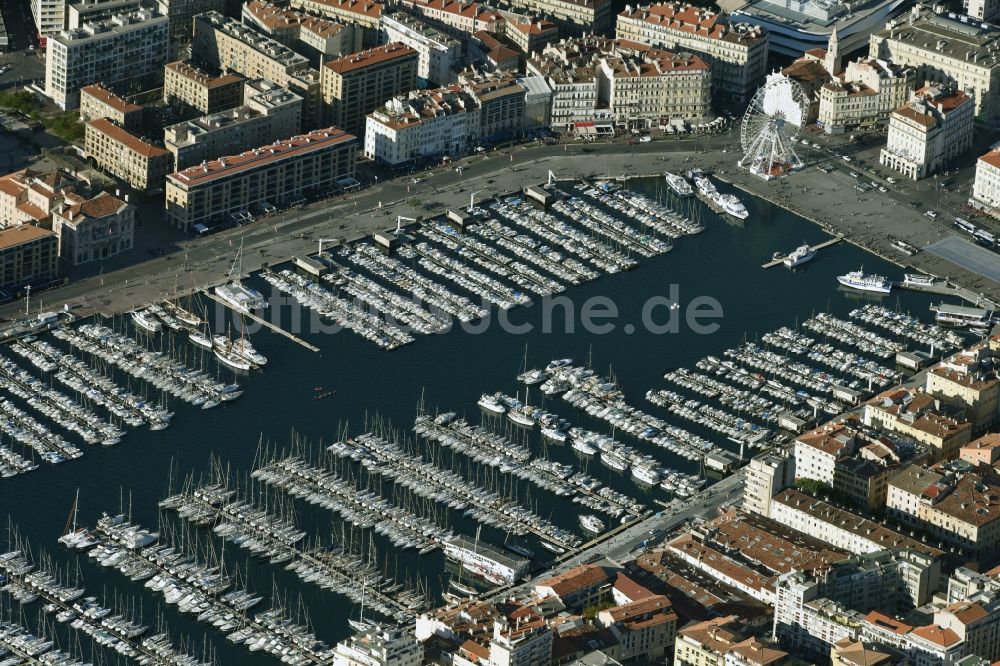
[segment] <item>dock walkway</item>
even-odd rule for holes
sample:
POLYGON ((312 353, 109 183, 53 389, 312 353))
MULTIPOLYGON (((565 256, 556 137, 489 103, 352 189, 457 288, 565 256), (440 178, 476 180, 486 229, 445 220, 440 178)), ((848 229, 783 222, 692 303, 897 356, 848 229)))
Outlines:
MULTIPOLYGON (((817 251, 833 245, 843 240, 844 236, 840 234, 816 245, 811 246, 812 251, 817 251)), ((763 264, 761 268, 766 269, 782 264, 787 257, 787 255, 772 260, 763 264)))
MULTIPOLYGON (((274 324, 252 313, 239 311, 240 314, 266 327, 274 332, 278 333, 306 348, 313 352, 319 352, 320 348, 317 347, 274 324)), ((208 290, 203 292, 205 296, 218 303, 233 310, 231 305, 218 297, 210 291, 208 290)))

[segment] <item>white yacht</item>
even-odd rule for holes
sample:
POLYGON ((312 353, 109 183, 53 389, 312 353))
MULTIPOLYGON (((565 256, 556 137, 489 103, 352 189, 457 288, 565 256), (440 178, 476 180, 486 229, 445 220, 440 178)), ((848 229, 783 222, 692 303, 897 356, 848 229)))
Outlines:
POLYGON ((189 341, 198 346, 207 349, 213 349, 213 344, 212 339, 207 335, 199 330, 189 330, 188 337, 189 341))
POLYGON ((595 515, 591 514, 580 514, 579 519, 580 524, 585 530, 598 535, 606 529, 606 524, 595 515))
POLYGON ((482 408, 488 411, 498 414, 502 414, 506 412, 506 406, 500 401, 498 397, 494 395, 483 394, 477 403, 482 408))
POLYGON ((245 357, 252 363, 258 366, 267 365, 267 358, 255 349, 248 339, 241 338, 233 342, 232 346, 232 350, 236 353, 245 357))
POLYGON ((574 362, 569 358, 564 358, 551 361, 546 367, 545 370, 546 373, 551 373, 558 369, 563 367, 568 366, 574 362))
POLYGON ((839 283, 845 286, 855 289, 880 293, 890 293, 892 285, 888 279, 882 276, 873 274, 867 275, 863 273, 863 269, 836 277, 839 283))
POLYGON ((633 478, 643 483, 651 485, 656 485, 660 482, 661 476, 659 472, 654 467, 646 465, 632 467, 631 473, 633 478))
POLYGON ((535 420, 531 415, 533 408, 526 406, 522 406, 522 407, 510 409, 507 413, 508 419, 519 425, 527 427, 532 427, 536 424, 535 420))
POLYGON ((520 374, 517 379, 527 385, 532 385, 540 383, 546 379, 546 375, 545 372, 539 369, 533 369, 520 374))
POLYGON ((597 449, 587 440, 582 438, 573 439, 572 448, 576 451, 585 455, 593 455, 597 453, 597 449))
POLYGON ((245 285, 240 280, 234 280, 228 283, 216 286, 214 290, 215 295, 240 312, 249 313, 253 310, 267 308, 267 301, 261 293, 245 285))
POLYGON ((231 348, 215 346, 214 351, 217 358, 223 363, 235 369, 244 370, 249 370, 253 367, 250 361, 245 357, 236 353, 231 348))
POLYGON ((812 247, 807 244, 803 244, 796 249, 783 259, 783 264, 789 268, 793 268, 809 261, 815 257, 816 252, 812 247))
POLYGON ((937 279, 932 276, 923 274, 905 274, 902 286, 907 287, 922 287, 934 285, 937 279))
POLYGON ((695 185, 699 193, 703 196, 713 199, 718 195, 718 191, 707 175, 698 175, 694 177, 695 185))
POLYGON ((718 194, 715 198, 716 204, 726 213, 740 219, 746 219, 749 214, 745 206, 735 195, 729 194, 718 194))
POLYGON ((601 454, 601 461, 610 468, 617 471, 624 471, 628 469, 629 464, 626 458, 614 452, 606 451, 601 454))
POLYGON ((161 322, 152 314, 144 310, 136 310, 131 312, 131 316, 135 324, 142 329, 151 333, 156 333, 160 331, 162 327, 161 322))
POLYGON ((547 438, 555 442, 562 443, 566 442, 567 434, 558 428, 548 427, 542 429, 542 435, 547 438))
POLYGON ((683 197, 692 196, 693 192, 691 186, 683 176, 675 174, 669 172, 665 172, 665 180, 672 190, 679 196, 683 197))

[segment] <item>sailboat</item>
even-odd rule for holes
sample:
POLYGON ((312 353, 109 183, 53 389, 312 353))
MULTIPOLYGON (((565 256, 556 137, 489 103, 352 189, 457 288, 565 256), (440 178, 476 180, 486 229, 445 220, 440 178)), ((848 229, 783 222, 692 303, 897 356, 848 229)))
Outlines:
POLYGON ((229 275, 229 281, 214 288, 215 295, 238 311, 249 314, 253 309, 264 309, 269 304, 261 293, 243 284, 241 278, 241 265, 242 241, 234 259, 229 275))
POLYGON ((221 362, 235 369, 244 370, 249 370, 255 367, 248 358, 237 352, 234 348, 232 338, 228 335, 215 335, 212 340, 214 353, 221 362))
POLYGON ((366 589, 367 577, 362 580, 362 584, 360 608, 360 613, 358 621, 351 618, 347 619, 349 624, 355 631, 362 632, 370 630, 371 626, 370 624, 364 621, 364 605, 366 589))
POLYGON ((58 539, 59 543, 68 548, 80 550, 85 550, 97 545, 97 540, 93 539, 87 529, 82 527, 77 527, 78 502, 79 498, 79 489, 77 489, 76 494, 70 516, 63 534, 58 539))

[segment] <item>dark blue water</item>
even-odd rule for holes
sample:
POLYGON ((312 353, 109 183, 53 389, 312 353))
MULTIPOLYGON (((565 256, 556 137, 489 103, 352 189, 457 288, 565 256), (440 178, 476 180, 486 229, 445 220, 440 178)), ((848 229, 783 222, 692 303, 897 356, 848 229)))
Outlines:
MULTIPOLYGON (((331 335, 305 331, 300 336, 322 349, 316 354, 266 329, 252 335, 255 346, 270 359, 265 371, 237 378, 248 390, 237 402, 206 412, 173 401, 177 415, 167 431, 131 430, 120 445, 111 449, 87 448, 82 459, 0 482, 0 509, 30 542, 37 561, 40 550, 51 552, 59 563, 74 562, 74 557, 56 547, 76 490, 80 488, 80 521, 91 526, 103 511, 117 511, 123 502, 138 523, 157 525, 157 501, 164 495, 171 472, 175 487, 185 474, 206 472, 213 454, 230 467, 234 476, 248 473, 262 439, 280 448, 296 438, 316 450, 335 439, 342 428, 357 434, 378 417, 390 422, 408 436, 420 400, 431 410, 456 411, 475 422, 481 418, 475 400, 484 392, 520 390, 515 380, 526 353, 529 367, 543 365, 552 358, 571 357, 617 379, 632 405, 666 416, 642 398, 647 389, 664 387, 662 375, 667 368, 692 365, 700 358, 787 324, 792 326, 823 310, 842 316, 872 298, 838 289, 835 276, 860 267, 901 280, 901 270, 844 242, 823 250, 812 262, 796 270, 759 268, 777 250, 789 251, 804 241, 815 243, 827 238, 814 224, 743 193, 751 216, 744 226, 728 224, 699 203, 690 202, 708 225, 704 234, 679 240, 669 255, 643 261, 636 270, 567 290, 577 308, 594 297, 608 298, 619 309, 612 332, 600 335, 582 332, 579 314, 574 318, 575 333, 565 333, 563 315, 557 314, 552 332, 539 333, 544 313, 540 304, 510 312, 511 322, 533 325, 534 333, 512 336, 495 324, 474 335, 457 329, 441 336, 419 336, 416 343, 388 354, 347 331, 331 335), (676 288, 683 311, 695 297, 709 297, 719 304, 723 313, 713 334, 697 334, 683 324, 677 333, 654 334, 641 325, 642 306, 652 297, 671 296, 676 288), (318 388, 336 393, 323 400, 313 400, 318 388)), ((303 583, 286 571, 248 558, 233 546, 223 550, 230 571, 237 566, 252 588, 269 596, 274 588, 294 606, 301 599, 320 638, 333 643, 350 633, 345 620, 357 611, 346 599, 303 583)), ((198 625, 171 606, 162 612, 175 638, 182 634, 213 646, 221 664, 257 664, 272 660, 228 643, 216 630, 198 625)), ((161 598, 82 557, 79 566, 89 593, 141 598, 146 620, 154 620, 161 598)), ((422 579, 432 591, 440 588, 445 568, 439 552, 422 558, 396 554, 380 536, 374 540, 384 567, 399 578, 422 579)), ((558 522, 574 528, 580 507, 520 483, 516 496, 558 522)), ((299 504, 298 519, 303 528, 328 542, 342 538, 342 524, 332 513, 299 504)), ((929 318, 929 297, 898 291, 879 302, 929 318)), ((640 497, 645 492, 626 478, 614 475, 594 460, 588 470, 619 489, 640 497)), ((689 461, 671 460, 671 453, 636 442, 625 435, 623 440, 689 472, 698 470, 689 461)), ((545 405, 583 426, 606 430, 559 400, 545 405)), ((549 446, 548 455, 559 460, 580 462, 567 447, 549 446)), ((446 521, 460 531, 473 534, 473 524, 449 514, 446 521)), ((178 341, 194 363, 216 364, 178 341)), ((367 553, 370 535, 347 532, 367 553)), ((676 424, 718 441, 725 439, 676 420, 676 424)), ((503 536, 484 529, 482 538, 499 543, 503 536)), ((656 194, 660 182, 636 185, 656 194)), ((661 321, 668 315, 661 306, 654 315, 661 321)), ((233 379, 232 371, 219 370, 221 377, 233 379)))

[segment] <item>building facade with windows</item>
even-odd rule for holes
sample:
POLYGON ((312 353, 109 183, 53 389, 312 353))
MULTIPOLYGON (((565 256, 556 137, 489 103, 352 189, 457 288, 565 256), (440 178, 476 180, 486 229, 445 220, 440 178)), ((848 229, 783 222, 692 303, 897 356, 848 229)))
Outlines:
POLYGON ((616 37, 672 51, 694 53, 710 64, 712 72, 712 90, 714 98, 721 103, 747 104, 762 84, 767 70, 769 35, 762 27, 735 21, 730 17, 687 4, 671 3, 660 3, 644 6, 628 6, 617 16, 616 37))
POLYGON ((818 123, 827 134, 838 134, 858 130, 874 130, 885 126, 888 122, 890 113, 906 103, 914 87, 915 75, 913 70, 879 60, 862 59, 848 63, 844 72, 822 86, 819 91, 818 123))
POLYGON ((45 82, 46 95, 61 109, 76 109, 80 103, 80 89, 96 82, 119 94, 149 90, 162 84, 163 67, 167 60, 169 38, 167 17, 152 9, 140 9, 115 15, 105 20, 87 23, 79 29, 61 31, 50 36, 47 48, 45 82))
POLYGON ((240 107, 169 126, 164 131, 164 146, 174 157, 173 170, 180 171, 203 161, 241 152, 258 146, 266 145, 301 132, 302 98, 265 80, 246 83, 246 103, 240 107))
POLYGON ((166 150, 146 142, 103 118, 88 121, 85 125, 85 151, 88 158, 97 166, 113 176, 119 178, 134 188, 149 191, 162 188, 166 175, 170 172, 173 160, 171 154, 166 150))
POLYGON ((910 179, 917 180, 927 177, 944 169, 972 146, 974 119, 974 99, 965 93, 937 85, 923 87, 916 91, 910 103, 892 112, 890 116, 886 148, 880 152, 880 163, 910 179))
POLYGON ((108 118, 118 125, 130 131, 141 131, 143 110, 141 106, 128 102, 119 97, 99 84, 94 84, 80 89, 80 121, 84 122, 96 118, 108 118))
POLYGON ((461 42, 425 22, 402 11, 382 14, 381 29, 384 41, 388 43, 400 42, 418 52, 417 78, 424 84, 441 86, 454 82, 463 57, 463 47, 461 42))
POLYGON ((170 174, 167 178, 166 193, 166 219, 179 228, 190 232, 196 224, 210 226, 226 220, 229 215, 268 202, 273 205, 282 205, 308 194, 323 194, 335 191, 338 180, 354 177, 356 145, 356 138, 334 126, 289 138, 236 155, 217 159, 170 174))
POLYGON ((50 230, 31 225, 21 225, 0 230, 0 289, 13 290, 28 284, 43 284, 53 281, 59 276, 59 260, 58 237, 50 230))
POLYGON ((110 258, 122 252, 132 249, 134 241, 135 207, 108 193, 103 193, 91 199, 85 199, 72 195, 52 213, 53 230, 59 238, 60 254, 63 260, 75 266, 110 258))
POLYGON ((406 93, 415 88, 419 57, 416 50, 397 41, 382 46, 328 61, 324 65, 321 74, 322 97, 325 107, 325 116, 329 124, 360 136, 365 130, 365 117, 394 96, 406 93))
POLYGON ((187 61, 177 61, 166 64, 164 70, 164 101, 170 104, 181 106, 205 114, 216 113, 240 105, 242 101, 244 77, 231 73, 213 75, 206 72, 187 61))

